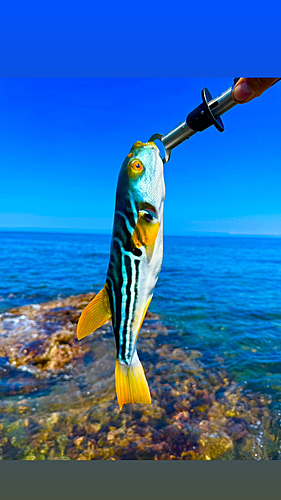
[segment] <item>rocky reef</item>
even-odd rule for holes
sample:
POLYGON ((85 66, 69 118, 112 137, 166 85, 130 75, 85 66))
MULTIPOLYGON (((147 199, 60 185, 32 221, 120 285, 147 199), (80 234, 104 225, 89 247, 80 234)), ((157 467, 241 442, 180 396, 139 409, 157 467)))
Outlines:
POLYGON ((151 391, 152 405, 125 405, 121 411, 118 406, 114 387, 115 345, 110 322, 92 335, 78 342, 76 338, 76 326, 80 313, 94 295, 86 294, 15 309, 3 314, 0 320, 0 455, 2 459, 117 460, 134 459, 145 460, 279 459, 281 450, 279 416, 269 412, 268 407, 270 403, 264 396, 245 391, 231 380, 225 369, 222 357, 216 360, 216 369, 208 369, 203 362, 201 353, 184 348, 179 334, 162 323, 160 318, 148 312, 138 339, 138 350, 151 391))

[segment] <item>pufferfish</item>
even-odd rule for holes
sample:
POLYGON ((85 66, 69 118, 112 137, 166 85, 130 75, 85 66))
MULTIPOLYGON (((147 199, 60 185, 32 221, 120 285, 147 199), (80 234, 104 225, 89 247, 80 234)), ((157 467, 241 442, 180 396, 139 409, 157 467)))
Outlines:
POLYGON ((117 188, 114 221, 109 264, 105 285, 83 311, 80 317, 77 329, 77 339, 82 339, 93 332, 111 319, 116 343, 117 356, 115 370, 115 380, 117 397, 120 409, 127 403, 139 403, 146 404, 151 403, 150 392, 143 368, 137 353, 137 338, 152 297, 161 268, 163 256, 163 214, 165 191, 163 164, 159 150, 153 142, 144 143, 136 142, 123 163, 119 175, 117 188))

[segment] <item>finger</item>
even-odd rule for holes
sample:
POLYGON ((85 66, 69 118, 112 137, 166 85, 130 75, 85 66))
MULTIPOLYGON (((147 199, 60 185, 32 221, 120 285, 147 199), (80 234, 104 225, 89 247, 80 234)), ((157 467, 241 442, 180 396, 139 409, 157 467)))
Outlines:
POLYGON ((240 78, 236 84, 233 91, 232 95, 235 102, 240 103, 246 103, 261 95, 263 92, 269 88, 281 78, 240 78))

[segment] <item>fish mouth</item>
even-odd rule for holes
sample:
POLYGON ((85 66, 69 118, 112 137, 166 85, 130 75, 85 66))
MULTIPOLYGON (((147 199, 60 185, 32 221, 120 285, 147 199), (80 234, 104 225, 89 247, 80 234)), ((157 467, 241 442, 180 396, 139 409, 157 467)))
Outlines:
POLYGON ((139 210, 143 211, 147 211, 151 213, 156 217, 157 217, 157 211, 155 207, 149 203, 145 202, 141 202, 139 205, 139 210))
POLYGON ((132 146, 131 151, 134 149, 137 149, 141 147, 148 147, 146 146, 153 148, 158 149, 157 145, 154 142, 150 141, 146 143, 140 142, 142 141, 138 141, 132 146))

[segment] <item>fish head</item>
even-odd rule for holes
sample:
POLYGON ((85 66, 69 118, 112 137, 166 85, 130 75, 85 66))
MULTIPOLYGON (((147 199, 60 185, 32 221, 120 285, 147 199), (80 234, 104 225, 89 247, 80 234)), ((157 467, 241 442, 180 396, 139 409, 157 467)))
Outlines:
POLYGON ((131 149, 129 154, 124 161, 119 176, 118 186, 119 196, 123 194, 127 199, 128 195, 132 201, 133 200, 138 211, 145 207, 151 206, 158 214, 163 203, 165 196, 165 188, 163 170, 163 162, 161 158, 160 152, 154 142, 143 143, 141 142, 136 142, 131 149))

